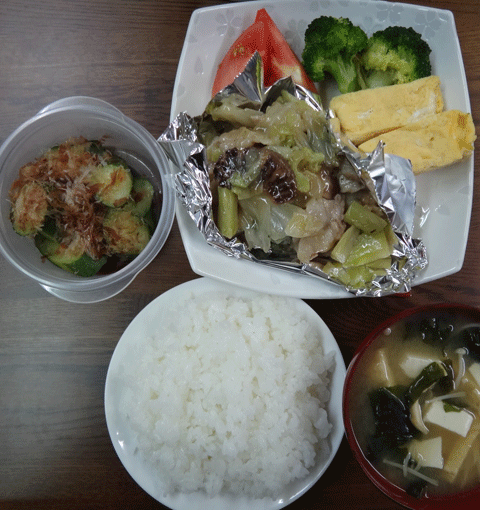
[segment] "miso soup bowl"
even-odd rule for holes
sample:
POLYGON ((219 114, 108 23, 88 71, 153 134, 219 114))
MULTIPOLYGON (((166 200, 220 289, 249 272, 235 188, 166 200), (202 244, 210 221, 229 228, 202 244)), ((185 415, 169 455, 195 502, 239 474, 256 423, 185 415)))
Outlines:
POLYGON ((19 271, 39 284, 50 293, 64 300, 79 303, 91 303, 108 299, 125 289, 133 280, 160 252, 170 232, 174 217, 174 188, 167 182, 170 174, 168 160, 154 137, 143 127, 108 103, 94 98, 77 96, 62 99, 47 106, 15 130, 0 147, 0 253, 19 271), (145 176, 152 182, 159 205, 156 212, 158 219, 156 228, 148 244, 140 254, 128 264, 114 273, 89 277, 80 277, 63 270, 48 261, 43 260, 32 239, 22 237, 14 232, 10 219, 9 190, 21 167, 41 155, 47 149, 71 138, 79 136, 93 140, 105 137, 105 145, 124 152, 126 161, 137 174, 145 176))
POLYGON ((386 495, 399 504, 413 510, 468 510, 478 507, 480 495, 480 483, 470 490, 446 495, 428 496, 417 498, 406 493, 404 489, 396 485, 383 476, 366 457, 355 431, 358 424, 354 423, 355 417, 351 411, 351 407, 353 396, 353 387, 357 384, 355 380, 362 370, 362 362, 371 350, 379 337, 387 328, 391 328, 400 321, 407 318, 412 318, 426 312, 438 316, 446 312, 467 318, 480 325, 480 310, 472 307, 456 304, 437 304, 409 309, 394 316, 384 322, 368 335, 358 348, 347 370, 343 393, 343 414, 346 436, 350 447, 356 459, 371 482, 386 495))

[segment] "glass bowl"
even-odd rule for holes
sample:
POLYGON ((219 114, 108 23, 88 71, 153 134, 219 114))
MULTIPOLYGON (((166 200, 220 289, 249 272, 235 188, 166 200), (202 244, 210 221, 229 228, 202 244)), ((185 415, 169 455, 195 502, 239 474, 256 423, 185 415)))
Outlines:
POLYGON ((131 283, 137 274, 145 268, 161 250, 170 232, 174 217, 174 190, 168 183, 169 163, 159 144, 149 132, 136 122, 122 114, 117 108, 101 100, 89 97, 77 96, 59 100, 47 106, 15 130, 0 147, 0 251, 15 268, 38 283, 51 294, 68 301, 82 303, 90 303, 105 300, 119 293, 131 283), (128 157, 127 161, 136 173, 147 177, 153 184, 160 204, 157 225, 149 242, 142 252, 126 266, 111 274, 80 277, 63 270, 48 261, 43 261, 32 240, 17 235, 13 229, 9 218, 10 208, 8 193, 22 166, 40 155, 43 151, 64 141, 71 137, 82 137, 94 140, 106 137, 106 146, 123 151, 128 157))

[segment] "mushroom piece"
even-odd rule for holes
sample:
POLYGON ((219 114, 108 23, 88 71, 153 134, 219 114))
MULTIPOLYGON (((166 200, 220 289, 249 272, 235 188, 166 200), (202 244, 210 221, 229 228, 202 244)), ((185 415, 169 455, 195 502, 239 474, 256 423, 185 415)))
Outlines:
POLYGON ((429 430, 426 426, 423 420, 423 416, 422 409, 418 398, 410 407, 410 418, 412 423, 418 430, 424 434, 428 434, 429 430))

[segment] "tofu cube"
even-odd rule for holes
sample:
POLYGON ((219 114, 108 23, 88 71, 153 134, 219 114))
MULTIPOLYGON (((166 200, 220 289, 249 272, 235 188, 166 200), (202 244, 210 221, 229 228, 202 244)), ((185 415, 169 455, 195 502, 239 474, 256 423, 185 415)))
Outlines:
POLYGON ((464 437, 466 437, 472 424, 474 417, 468 412, 464 410, 454 411, 447 411, 448 404, 445 404, 444 401, 436 400, 430 406, 424 416, 424 422, 434 424, 451 431, 464 437))
POLYGON ((458 439, 445 461, 444 468, 445 476, 452 484, 457 476, 468 455, 471 451, 475 444, 480 433, 480 420, 477 419, 472 426, 468 434, 465 438, 458 438, 458 439))
POLYGON ((376 386, 385 386, 387 387, 393 385, 393 378, 390 366, 387 360, 387 357, 384 349, 380 349, 376 351, 373 357, 371 367, 371 378, 376 386))
POLYGON ((418 355, 406 354, 399 364, 400 368, 402 369, 406 376, 412 379, 416 378, 424 368, 434 361, 438 361, 439 360, 426 355, 418 355))
POLYGON ((480 387, 471 371, 468 368, 461 380, 461 390, 466 391, 467 400, 468 404, 474 408, 480 409, 480 387))
POLYGON ((411 441, 408 449, 411 454, 413 459, 421 466, 442 469, 444 464, 444 460, 442 454, 442 438, 438 436, 430 439, 418 440, 413 440, 411 441))
POLYGON ((479 387, 480 387, 480 363, 474 363, 470 365, 470 366, 467 370, 469 373, 473 378, 479 387))

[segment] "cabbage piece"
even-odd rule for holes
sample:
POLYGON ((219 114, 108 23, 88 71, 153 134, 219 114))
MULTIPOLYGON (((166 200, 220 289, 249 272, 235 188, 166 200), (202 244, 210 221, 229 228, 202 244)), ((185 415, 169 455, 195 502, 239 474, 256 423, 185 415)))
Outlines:
POLYGON ((298 190, 303 193, 309 193, 311 186, 310 180, 308 176, 308 172, 313 172, 315 173, 320 171, 325 158, 323 153, 315 152, 307 147, 293 147, 271 146, 270 149, 274 150, 288 160, 295 174, 298 190))
POLYGON ((355 243, 352 249, 348 255, 344 263, 344 267, 353 267, 368 264, 377 260, 386 258, 390 256, 392 252, 392 249, 383 230, 371 234, 361 233, 355 243))
MULTIPOLYGON (((326 125, 327 124, 324 112, 313 109, 306 101, 301 101, 285 91, 283 91, 281 96, 267 108, 264 116, 259 119, 257 126, 258 129, 263 129, 274 145, 308 147, 314 150, 318 149, 319 139, 324 139, 327 135, 326 125)), ((318 152, 323 152, 323 150, 318 150, 318 152)))
POLYGON ((384 275, 385 271, 384 269, 374 268, 371 264, 353 267, 344 267, 341 263, 334 261, 328 261, 323 268, 323 271, 331 277, 349 288, 356 289, 364 288, 368 282, 373 281, 377 276, 384 275))
POLYGON ((345 214, 344 219, 348 224, 355 226, 365 233, 371 233, 384 230, 387 225, 387 220, 382 218, 356 201, 350 204, 345 214))
POLYGON ((256 124, 260 115, 259 111, 248 108, 240 108, 234 105, 226 103, 223 103, 213 110, 211 114, 214 121, 223 121, 228 122, 238 127, 243 126, 250 127, 254 127, 256 124))
POLYGON ((241 211, 240 218, 240 227, 243 229, 246 241, 249 249, 258 248, 267 253, 271 250, 271 242, 278 243, 289 237, 285 232, 286 226, 295 212, 300 209, 299 207, 289 203, 281 204, 275 204, 263 194, 239 201, 241 211))
POLYGON ((261 171, 262 160, 260 156, 260 150, 255 148, 250 148, 244 152, 243 168, 233 172, 229 180, 232 187, 248 188, 253 183, 259 179, 261 171))
POLYGON ((229 131, 215 138, 207 147, 207 158, 209 162, 216 162, 227 150, 235 148, 240 149, 244 149, 256 144, 265 145, 269 145, 271 142, 270 138, 262 131, 252 130, 245 127, 240 127, 240 128, 229 131))
POLYGON ((212 101, 207 105, 204 114, 208 119, 208 115, 215 122, 220 122, 230 124, 234 127, 245 126, 253 127, 256 123, 256 117, 263 114, 259 111, 257 105, 252 103, 240 94, 231 94, 221 99, 221 101, 212 101))
POLYGON ((297 238, 302 238, 312 236, 322 232, 331 224, 338 221, 341 225, 342 235, 345 228, 342 220, 344 207, 342 197, 338 194, 334 200, 328 200, 321 197, 312 198, 308 201, 305 209, 298 208, 292 217, 286 228, 286 233, 291 236, 297 238))
MULTIPOLYGON (((337 194, 338 188, 336 178, 329 169, 323 167, 321 170, 315 173, 306 170, 305 174, 308 178, 310 182, 310 188, 307 194, 307 196, 312 198, 333 200, 337 194)), ((347 197, 343 196, 344 200, 347 197)))
POLYGON ((344 264, 357 242, 361 232, 358 228, 354 226, 350 226, 344 233, 334 248, 331 253, 331 258, 334 260, 344 264))

